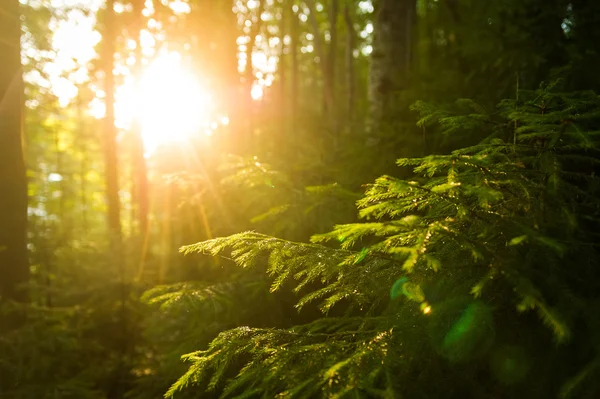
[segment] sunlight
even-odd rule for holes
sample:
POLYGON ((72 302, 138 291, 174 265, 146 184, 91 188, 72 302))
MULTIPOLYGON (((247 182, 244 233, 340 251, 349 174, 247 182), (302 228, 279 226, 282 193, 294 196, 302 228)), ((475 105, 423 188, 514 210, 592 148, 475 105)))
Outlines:
MULTIPOLYGON (((163 144, 175 142, 185 143, 192 137, 207 137, 217 134, 218 130, 230 123, 229 117, 216 102, 224 93, 212 93, 203 82, 210 76, 199 76, 196 71, 186 66, 181 53, 162 51, 159 36, 151 33, 151 29, 141 29, 140 34, 142 55, 148 63, 144 65, 144 71, 137 84, 131 72, 136 62, 133 52, 137 44, 131 37, 124 43, 128 54, 122 58, 116 58, 114 71, 117 82, 115 97, 115 124, 121 132, 130 131, 136 121, 140 125, 146 153, 150 153, 163 144)), ((79 85, 89 81, 93 78, 86 67, 95 55, 94 46, 100 41, 101 35, 95 28, 95 18, 86 16, 76 9, 64 20, 52 21, 52 46, 57 56, 44 67, 45 78, 36 71, 27 74, 26 81, 48 86, 57 97, 62 108, 66 107, 77 98, 79 85)), ((251 90, 251 98, 255 101, 263 101, 266 89, 273 83, 278 57, 269 53, 268 47, 278 44, 258 39, 257 46, 263 46, 251 55, 256 80, 251 90)), ((90 87, 95 96, 88 104, 88 114, 99 119, 106 115, 104 87, 101 82, 90 82, 90 87)), ((95 12, 102 4, 102 0, 50 0, 58 6, 64 3, 82 4, 95 12)), ((189 12, 188 2, 176 0, 170 3, 170 7, 176 14, 189 12)), ((152 2, 145 1, 144 15, 148 17, 153 14, 152 2)), ((121 3, 116 3, 117 13, 125 12, 121 3)), ((148 22, 149 27, 158 24, 152 17, 148 22)), ((250 8, 256 7, 259 2, 249 2, 250 8)), ((32 57, 26 46, 23 54, 32 57)), ((247 56, 245 50, 238 55, 247 56)))
POLYGON ((141 126, 142 136, 147 150, 151 152, 159 145, 171 142, 185 142, 191 138, 200 134, 211 135, 218 125, 215 121, 215 112, 210 94, 204 90, 199 83, 197 78, 182 65, 180 53, 173 52, 160 55, 147 67, 143 73, 136 93, 133 77, 129 80, 118 90, 116 104, 117 119, 128 125, 137 118, 141 126))

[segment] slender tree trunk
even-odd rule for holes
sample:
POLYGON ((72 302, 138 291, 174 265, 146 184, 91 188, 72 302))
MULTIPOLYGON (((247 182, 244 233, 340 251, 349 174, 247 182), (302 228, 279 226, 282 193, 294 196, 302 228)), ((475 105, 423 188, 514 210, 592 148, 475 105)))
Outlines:
MULTIPOLYGON (((132 130, 132 153, 133 169, 134 197, 137 203, 133 204, 137 220, 139 236, 143 239, 146 239, 148 232, 148 223, 149 201, 147 169, 146 161, 144 157, 144 146, 141 131, 141 126, 140 115, 136 112, 133 123, 132 130)), ((134 25, 134 30, 136 38, 134 77, 136 86, 135 91, 139 96, 140 85, 140 81, 143 69, 142 60, 143 58, 140 38, 141 32, 144 27, 142 11, 144 7, 143 0, 135 0, 133 12, 135 20, 134 25)))
POLYGON ((350 126, 352 126, 354 120, 355 88, 354 54, 356 35, 350 11, 350 6, 346 3, 344 10, 344 18, 346 26, 346 85, 347 99, 346 110, 347 116, 350 126))
POLYGON ((253 149, 254 121, 254 100, 251 94, 255 78, 252 57, 255 46, 257 35, 261 32, 262 22, 261 16, 265 8, 266 0, 259 0, 259 4, 257 12, 258 17, 256 22, 253 21, 249 35, 249 40, 246 46, 246 67, 244 73, 244 94, 246 101, 246 116, 247 120, 246 135, 246 149, 253 149))
POLYGON ((339 0, 331 0, 329 12, 329 25, 330 39, 329 52, 326 66, 327 72, 326 76, 327 88, 329 99, 329 114, 331 115, 332 127, 334 131, 337 130, 337 120, 336 99, 336 76, 337 58, 338 36, 337 30, 338 30, 337 24, 339 12, 339 0))
POLYGON ((28 300, 27 291, 21 287, 28 282, 30 276, 27 253, 27 181, 22 142, 23 100, 23 88, 20 58, 20 12, 18 0, 3 0, 0 15, 0 299, 13 300, 24 302, 28 300))
POLYGON ((382 129, 391 129, 397 121, 397 110, 392 103, 396 94, 408 87, 408 73, 412 62, 413 44, 413 32, 416 20, 416 0, 373 0, 375 10, 373 40, 373 51, 371 57, 371 66, 369 78, 369 89, 370 111, 368 126, 369 135, 377 141, 382 129))
POLYGON ((157 279, 157 284, 164 284, 169 264, 173 263, 173 256, 172 254, 174 246, 173 227, 173 220, 172 216, 173 212, 173 203, 175 203, 174 195, 175 189, 175 184, 167 184, 164 190, 164 209, 162 213, 162 228, 160 228, 162 256, 159 265, 157 279))
POLYGON ((115 87, 113 70, 114 66, 115 40, 115 26, 114 0, 107 0, 106 5, 106 14, 104 32, 104 46, 103 59, 105 78, 105 92, 106 96, 105 100, 106 108, 105 124, 104 147, 106 190, 106 195, 108 211, 108 224, 111 240, 121 242, 121 231, 119 189, 118 174, 117 135, 117 130, 115 124, 115 113, 114 109, 115 97, 115 87))
POLYGON ((287 58, 285 55, 285 37, 287 29, 287 13, 286 0, 281 0, 281 17, 279 29, 280 45, 280 53, 278 65, 280 82, 280 111, 281 125, 279 134, 277 140, 278 141, 277 146, 280 146, 282 142, 281 138, 284 137, 287 130, 287 98, 286 94, 287 84, 287 77, 286 62, 287 58))
POLYGON ((82 233, 86 238, 88 233, 88 220, 87 187, 87 175, 88 169, 87 160, 85 155, 88 151, 87 147, 88 131, 86 122, 83 111, 84 109, 84 105, 81 97, 77 97, 77 119, 79 132, 79 136, 78 140, 79 144, 79 152, 85 156, 80 156, 79 171, 79 176, 80 184, 79 191, 81 210, 82 233))
POLYGON ((290 109, 290 117, 292 124, 292 128, 290 132, 291 136, 295 136, 296 130, 296 126, 299 104, 300 89, 299 84, 299 60, 298 56, 299 48, 299 21, 297 13, 293 11, 294 0, 287 0, 289 5, 291 22, 290 31, 291 74, 291 85, 290 96, 291 100, 290 109))
POLYGON ((595 0, 575 0, 571 2, 572 6, 572 23, 573 21, 572 31, 569 35, 572 42, 569 47, 575 47, 578 54, 585 54, 585 56, 575 65, 580 72, 571 77, 571 85, 574 89, 581 90, 589 90, 600 91, 600 76, 597 72, 597 66, 600 62, 600 29, 596 28, 600 25, 600 3, 595 0))
POLYGON ((129 351, 129 318, 126 303, 129 297, 123 248, 122 243, 121 216, 119 193, 119 184, 117 132, 115 124, 115 81, 113 72, 116 36, 116 17, 113 6, 116 0, 106 0, 106 13, 103 37, 104 45, 104 51, 102 55, 103 67, 105 75, 106 111, 105 121, 104 144, 106 191, 109 238, 112 251, 110 260, 114 265, 117 279, 116 283, 119 290, 119 305, 120 331, 115 345, 120 354, 113 372, 112 383, 109 389, 109 397, 119 398, 123 397, 125 368, 129 351))
MULTIPOLYGON (((54 269, 53 251, 52 248, 54 246, 49 237, 52 230, 52 224, 47 216, 40 220, 39 224, 32 226, 32 232, 35 232, 35 241, 39 247, 40 263, 43 274, 43 281, 46 297, 45 305, 48 307, 53 307, 52 282, 51 275, 54 269)), ((42 205, 44 210, 47 211, 51 208, 50 203, 53 190, 48 184, 44 184, 38 192, 41 200, 38 206, 42 205)), ((49 173, 44 168, 37 171, 43 181, 48 181, 49 173)))
POLYGON ((70 216, 66 214, 66 194, 67 190, 66 179, 66 174, 63 165, 63 152, 61 149, 61 145, 60 128, 56 125, 53 129, 54 136, 55 154, 56 157, 55 162, 54 172, 61 177, 58 183, 59 188, 58 192, 60 193, 58 208, 58 215, 62 225, 59 229, 57 244, 58 246, 62 246, 70 238, 69 234, 72 230, 72 220, 70 216))
POLYGON ((317 18, 316 17, 316 9, 314 0, 306 0, 305 3, 309 11, 308 19, 313 30, 315 51, 318 57, 323 81, 323 110, 326 117, 331 120, 331 112, 333 108, 333 100, 332 83, 330 79, 330 69, 328 65, 330 61, 328 57, 331 53, 326 54, 323 41, 324 42, 317 18))

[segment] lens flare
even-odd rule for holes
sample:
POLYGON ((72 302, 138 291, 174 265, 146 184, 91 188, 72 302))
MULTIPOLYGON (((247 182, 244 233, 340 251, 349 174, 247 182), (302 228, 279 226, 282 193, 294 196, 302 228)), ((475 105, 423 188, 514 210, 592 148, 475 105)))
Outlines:
POLYGON ((495 334, 492 312, 489 306, 483 302, 466 296, 452 299, 436 304, 436 311, 431 314, 429 330, 431 340, 438 353, 452 362, 463 362, 477 357, 487 353, 494 340, 495 334))

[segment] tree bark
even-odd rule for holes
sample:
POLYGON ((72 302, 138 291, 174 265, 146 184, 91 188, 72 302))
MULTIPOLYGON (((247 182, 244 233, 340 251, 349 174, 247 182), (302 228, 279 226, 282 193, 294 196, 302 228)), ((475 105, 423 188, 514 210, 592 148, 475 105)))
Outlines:
POLYGON ((118 167, 117 140, 117 130, 115 124, 115 112, 114 108, 115 98, 115 86, 113 69, 114 65, 115 41, 115 26, 114 0, 107 0, 106 5, 106 14, 104 30, 104 35, 103 68, 105 76, 105 98, 106 112, 104 123, 105 135, 104 150, 105 166, 106 196, 108 211, 107 215, 108 221, 109 233, 111 240, 120 243, 121 239, 120 203, 119 196, 118 167))
POLYGON ((23 100, 23 91, 22 72, 20 60, 20 12, 18 0, 4 0, 0 13, 0 300, 12 300, 23 302, 28 300, 27 290, 22 287, 28 282, 30 276, 27 252, 27 181, 22 142, 23 100))
POLYGON ((376 139, 381 135, 381 129, 391 129, 396 121, 398 113, 392 103, 397 93, 407 88, 409 72, 412 60, 413 46, 413 32, 416 19, 416 0, 373 0, 375 10, 373 40, 373 47, 369 80, 370 117, 367 130, 370 136, 376 139))

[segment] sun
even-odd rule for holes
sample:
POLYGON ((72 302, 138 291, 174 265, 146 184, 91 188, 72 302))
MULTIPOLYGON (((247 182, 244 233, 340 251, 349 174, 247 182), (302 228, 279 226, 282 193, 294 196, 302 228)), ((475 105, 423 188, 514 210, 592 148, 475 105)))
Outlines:
POLYGON ((223 117, 218 118, 211 95, 201 85, 197 77, 188 69, 183 66, 180 53, 173 52, 157 56, 144 70, 139 78, 139 83, 135 85, 135 77, 131 76, 117 91, 116 108, 117 119, 126 120, 125 125, 131 126, 136 119, 140 125, 146 151, 150 152, 162 144, 176 142, 184 143, 193 137, 210 136, 218 125, 227 123, 227 118, 223 117))

